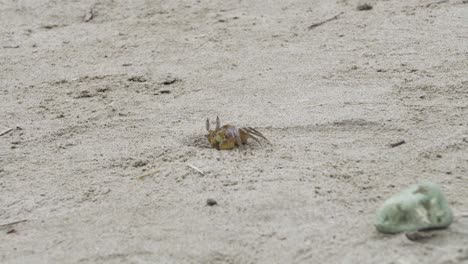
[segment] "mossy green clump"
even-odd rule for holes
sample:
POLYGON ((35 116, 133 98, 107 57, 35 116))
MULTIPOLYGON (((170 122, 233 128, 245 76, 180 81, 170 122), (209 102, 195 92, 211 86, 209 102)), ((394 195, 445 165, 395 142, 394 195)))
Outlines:
POLYGON ((417 231, 426 229, 441 228, 449 226, 453 220, 453 213, 440 189, 436 184, 430 183, 423 183, 411 187, 397 194, 386 200, 382 207, 378 209, 376 218, 374 224, 378 231, 385 233, 393 233, 417 231))

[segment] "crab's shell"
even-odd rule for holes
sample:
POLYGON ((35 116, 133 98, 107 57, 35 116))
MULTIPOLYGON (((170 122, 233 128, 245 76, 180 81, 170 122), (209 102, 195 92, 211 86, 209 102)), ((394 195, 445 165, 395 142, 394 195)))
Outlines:
POLYGON ((209 142, 211 146, 220 150, 229 150, 234 148, 238 145, 245 143, 246 140, 243 140, 241 133, 236 127, 229 125, 224 125, 224 126, 213 131, 210 131, 207 137, 209 142))

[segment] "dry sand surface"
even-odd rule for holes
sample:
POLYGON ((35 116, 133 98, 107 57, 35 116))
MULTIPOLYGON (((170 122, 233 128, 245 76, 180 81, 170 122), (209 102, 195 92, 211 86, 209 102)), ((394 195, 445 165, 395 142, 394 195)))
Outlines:
POLYGON ((1 0, 0 5, 0 134, 0 185, 0 263, 407 263, 460 263, 468 261, 468 55, 468 0, 404 0, 369 1, 373 10, 357 11, 358 0, 244 1, 60 0, 1 0), (440 184, 457 217, 448 229, 434 231, 436 237, 412 242, 403 235, 379 235, 372 223, 377 208, 392 194, 424 179, 440 184), (205 137, 205 118, 215 119, 218 114, 223 123, 255 127, 271 140, 272 145, 251 143, 239 149, 223 152, 210 148, 205 137), (389 144, 402 140, 407 143, 392 148, 389 144), (215 199, 217 206, 207 206, 207 198, 215 199), (310 25, 336 17, 314 28, 310 25))

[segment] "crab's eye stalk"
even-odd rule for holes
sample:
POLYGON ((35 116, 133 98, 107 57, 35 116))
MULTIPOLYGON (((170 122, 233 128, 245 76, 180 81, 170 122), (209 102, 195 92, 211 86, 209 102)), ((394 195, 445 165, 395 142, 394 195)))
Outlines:
POLYGON ((218 116, 217 115, 216 122, 216 130, 220 129, 221 125, 220 124, 220 120, 218 116))
POLYGON ((210 123, 208 118, 207 117, 206 124, 206 130, 209 131, 210 131, 210 123))

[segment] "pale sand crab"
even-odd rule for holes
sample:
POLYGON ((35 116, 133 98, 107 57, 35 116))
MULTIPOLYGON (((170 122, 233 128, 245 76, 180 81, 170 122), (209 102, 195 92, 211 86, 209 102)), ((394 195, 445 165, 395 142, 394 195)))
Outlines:
POLYGON ((261 144, 259 140, 256 136, 261 138, 265 140, 269 143, 268 139, 255 129, 251 127, 235 128, 237 127, 227 124, 221 127, 219 116, 216 119, 216 128, 213 130, 210 129, 210 122, 208 118, 206 121, 206 128, 208 132, 207 138, 211 146, 219 150, 229 150, 233 149, 237 146, 240 146, 247 143, 247 139, 251 138, 260 144, 261 144))

